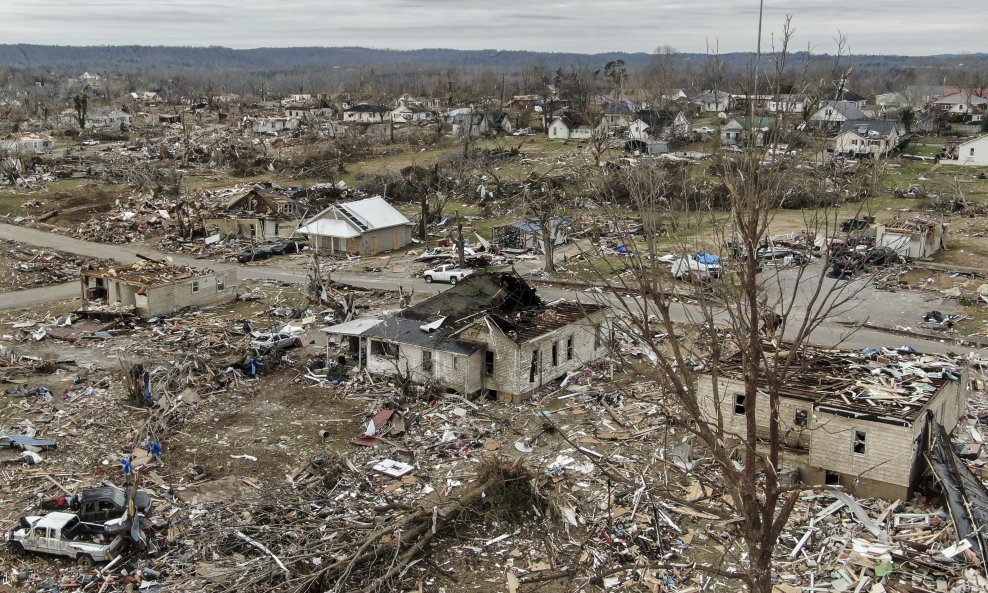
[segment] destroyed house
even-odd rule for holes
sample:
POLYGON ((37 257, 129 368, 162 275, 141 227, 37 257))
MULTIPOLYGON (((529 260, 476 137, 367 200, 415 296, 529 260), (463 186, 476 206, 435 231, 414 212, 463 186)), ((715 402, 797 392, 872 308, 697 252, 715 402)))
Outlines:
POLYGON ((224 236, 232 236, 248 238, 255 241, 263 241, 280 238, 288 238, 294 235, 300 223, 300 212, 296 200, 285 195, 273 193, 265 193, 254 188, 236 192, 221 207, 217 215, 202 220, 208 232, 219 233, 224 236))
POLYGON ((911 259, 929 257, 945 247, 945 229, 943 223, 919 218, 896 220, 878 226, 876 230, 876 245, 890 248, 900 255, 911 259))
POLYGON ((168 263, 148 260, 143 260, 136 263, 105 268, 84 268, 81 273, 82 311, 119 311, 132 312, 143 317, 167 315, 188 307, 208 307, 232 301, 236 298, 236 270, 216 272, 211 270, 172 265, 168 263))
POLYGON ((519 402, 544 385, 575 371, 606 354, 610 337, 609 309, 602 305, 561 301, 546 303, 515 273, 473 275, 441 293, 373 324, 360 320, 326 328, 327 333, 336 335, 349 344, 351 355, 375 374, 405 376, 420 384, 436 382, 450 392, 485 395, 519 402))
MULTIPOLYGON (((798 480, 808 485, 839 485, 859 496, 907 500, 922 475, 924 442, 928 421, 936 421, 950 432, 964 413, 968 395, 965 369, 950 357, 889 350, 841 351, 806 349, 798 361, 800 368, 791 370, 787 383, 780 388, 778 414, 782 443, 780 474, 787 468, 797 470, 798 480)), ((700 378, 697 393, 707 422, 723 421, 725 432, 742 442, 746 433, 746 412, 750 404, 744 394, 744 374, 739 356, 723 362, 715 394, 711 377, 700 378)), ((756 433, 761 440, 767 438, 770 414, 768 396, 761 392, 755 405, 756 433)))
POLYGON ((335 204, 320 212, 302 226, 298 231, 309 236, 313 248, 348 254, 371 255, 404 247, 411 242, 411 231, 412 223, 402 214, 379 196, 356 201, 335 204))

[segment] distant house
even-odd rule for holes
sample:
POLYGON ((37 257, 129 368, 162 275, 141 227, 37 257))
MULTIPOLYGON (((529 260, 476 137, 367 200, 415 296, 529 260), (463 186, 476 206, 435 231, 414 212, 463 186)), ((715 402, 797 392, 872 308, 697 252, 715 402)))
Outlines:
POLYGON ((558 111, 553 114, 553 118, 547 130, 549 140, 584 140, 591 137, 595 128, 583 114, 568 109, 558 111))
POLYGON ((940 97, 936 99, 932 102, 932 108, 937 111, 955 115, 962 115, 970 113, 974 109, 984 109, 988 104, 988 98, 976 94, 971 92, 958 92, 952 94, 940 97))
POLYGON ((636 103, 625 100, 621 100, 610 104, 605 111, 603 115, 600 123, 605 129, 622 128, 626 128, 637 118, 640 108, 636 103))
POLYGON ((669 137, 684 138, 689 135, 691 128, 690 121, 680 112, 646 109, 636 112, 634 120, 628 125, 629 131, 628 137, 635 140, 644 140, 648 138, 656 138, 669 137))
POLYGON ((334 114, 334 110, 329 107, 314 108, 296 107, 290 107, 285 109, 285 117, 299 119, 304 121, 330 119, 334 114))
POLYGON ((744 146, 750 148, 765 146, 769 134, 776 128, 777 122, 776 117, 762 116, 755 116, 753 120, 748 116, 731 118, 721 129, 721 141, 723 145, 744 146))
POLYGON ((773 96, 768 102, 767 111, 774 113, 793 113, 802 114, 812 103, 812 99, 806 95, 800 94, 782 94, 773 96))
POLYGON ((251 122, 251 130, 255 133, 274 135, 298 129, 300 126, 301 122, 298 118, 290 117, 273 117, 251 122))
POLYGON ((674 102, 678 102, 688 100, 688 96, 686 92, 682 89, 673 89, 662 94, 662 99, 665 101, 674 102))
POLYGON ((405 104, 401 104, 389 113, 389 119, 393 122, 401 124, 416 123, 430 120, 434 118, 436 114, 431 111, 421 107, 411 106, 405 104))
POLYGON ((876 106, 883 110, 891 111, 900 109, 911 106, 912 103, 905 93, 899 92, 891 92, 876 95, 875 100, 876 106))
POLYGON ((102 304, 115 309, 122 308, 131 309, 138 315, 145 317, 171 314, 187 307, 209 307, 233 301, 236 297, 237 279, 236 270, 217 272, 173 265, 163 262, 141 261, 133 264, 101 268, 91 267, 83 269, 81 274, 82 296, 82 307, 84 311, 99 308, 102 304))
POLYGON ((773 99, 773 95, 753 94, 733 94, 731 97, 732 108, 736 111, 747 112, 753 107, 756 113, 762 113, 770 111, 770 105, 773 99))
POLYGON ((835 142, 835 153, 858 157, 867 156, 874 158, 888 157, 892 152, 898 148, 901 141, 901 134, 898 126, 898 122, 890 120, 848 120, 843 123, 835 142))
POLYGON ((391 109, 382 106, 363 103, 351 106, 343 110, 343 121, 349 123, 381 123, 387 120, 391 109))
POLYGON ((698 106, 701 112, 710 113, 726 112, 730 110, 732 105, 732 99, 731 94, 723 91, 709 90, 701 91, 691 102, 698 106))
MULTIPOLYGON (((545 252, 545 243, 541 224, 537 221, 531 220, 499 225, 492 227, 492 244, 501 249, 534 250, 540 252, 545 252)), ((549 222, 549 230, 556 246, 569 242, 568 231, 574 221, 565 217, 553 217, 549 222)))
POLYGON ((864 120, 868 119, 867 115, 863 113, 855 102, 830 100, 825 102, 820 108, 809 117, 810 121, 826 124, 840 124, 849 120, 864 120))
POLYGON ((943 223, 918 218, 893 221, 885 224, 878 225, 876 233, 876 245, 891 248, 904 257, 915 258, 930 257, 945 246, 945 228, 943 223))
POLYGON ((265 193, 254 188, 236 192, 228 198, 218 211, 217 215, 202 220, 208 233, 217 232, 224 236, 233 236, 247 238, 258 242, 281 238, 288 238, 295 234, 300 222, 300 214, 297 203, 294 199, 281 194, 265 193))
POLYGON ((492 136, 504 134, 510 134, 515 130, 506 112, 486 112, 484 113, 460 113, 452 117, 452 132, 455 137, 464 137, 469 134, 473 137, 486 136, 492 136))
POLYGON ((941 164, 967 165, 970 166, 988 166, 988 135, 981 136, 955 145, 948 146, 947 157, 940 160, 941 164))
POLYGON ((22 134, 22 135, 0 140, 0 150, 12 153, 18 153, 22 154, 33 153, 38 154, 51 152, 54 147, 54 142, 49 136, 40 134, 22 134))
POLYGON ((357 201, 335 204, 318 213, 299 228, 299 232, 309 236, 313 248, 349 254, 370 255, 401 248, 411 243, 411 231, 412 223, 402 214, 379 196, 357 201))
POLYGON ((88 115, 86 121, 87 126, 96 128, 117 127, 127 127, 132 123, 133 115, 119 109, 102 109, 88 115))
POLYGON ((867 98, 845 87, 840 91, 836 97, 836 101, 840 102, 853 104, 855 106, 859 109, 864 109, 867 102, 867 98))
POLYGON ((451 288, 375 323, 362 319, 324 328, 327 334, 335 336, 346 346, 353 361, 364 365, 373 374, 406 377, 419 384, 437 384, 446 390, 467 395, 480 394, 505 401, 521 401, 543 386, 580 369, 607 353, 611 335, 610 309, 603 305, 561 301, 546 304, 516 273, 472 275, 451 288))

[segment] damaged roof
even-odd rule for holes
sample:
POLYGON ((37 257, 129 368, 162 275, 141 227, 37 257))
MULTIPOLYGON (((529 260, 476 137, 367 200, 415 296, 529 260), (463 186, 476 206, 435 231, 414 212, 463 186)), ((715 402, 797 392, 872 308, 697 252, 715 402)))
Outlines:
POLYGON ((456 333, 482 318, 489 317, 513 342, 522 343, 578 321, 595 312, 606 309, 604 305, 586 304, 564 301, 546 304, 521 277, 514 273, 473 274, 451 288, 387 318, 360 335, 468 356, 481 349, 484 345, 458 339, 456 333))
POLYGON ((186 266, 178 266, 164 262, 143 260, 130 264, 123 264, 105 268, 90 267, 82 270, 83 277, 102 278, 146 287, 167 284, 182 280, 214 274, 214 270, 206 269, 198 269, 186 266))
MULTIPOLYGON (((930 399, 946 384, 959 381, 961 376, 961 360, 950 356, 892 349, 851 351, 821 349, 807 346, 799 353, 781 393, 785 396, 811 401, 816 405, 859 414, 874 416, 875 420, 890 419, 901 422, 911 422, 917 419, 930 399)), ((743 379, 742 359, 740 353, 722 363, 723 373, 734 378, 743 379)), ((780 351, 780 356, 788 356, 788 351, 780 351)))

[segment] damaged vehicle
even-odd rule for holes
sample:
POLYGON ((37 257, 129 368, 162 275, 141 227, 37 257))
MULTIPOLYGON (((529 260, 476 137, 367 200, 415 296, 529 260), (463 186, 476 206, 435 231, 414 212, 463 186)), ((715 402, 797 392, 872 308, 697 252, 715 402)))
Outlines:
MULTIPOLYGON (((128 497, 126 492, 118 487, 111 487, 86 488, 79 494, 70 498, 62 497, 42 501, 40 507, 41 513, 60 512, 70 512, 76 514, 84 525, 83 529, 91 531, 102 531, 104 522, 119 518, 128 514, 128 497)), ((147 492, 138 489, 134 497, 134 506, 138 513, 147 514, 151 508, 151 499, 147 492)))
POLYGON ((71 513, 53 512, 43 516, 30 516, 22 518, 17 528, 11 529, 7 535, 8 542, 15 550, 23 552, 37 552, 74 558, 79 564, 88 566, 98 562, 105 562, 114 559, 125 543, 124 535, 117 535, 111 538, 104 535, 87 535, 78 516, 71 513))
POLYGON ((251 348, 260 354, 266 354, 273 351, 276 352, 302 346, 302 341, 300 336, 286 332, 260 332, 251 334, 254 338, 250 344, 251 348))

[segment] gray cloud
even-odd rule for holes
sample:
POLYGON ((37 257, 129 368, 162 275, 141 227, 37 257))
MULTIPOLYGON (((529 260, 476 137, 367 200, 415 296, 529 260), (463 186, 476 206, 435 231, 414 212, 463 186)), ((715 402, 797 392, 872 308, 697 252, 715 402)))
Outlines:
MULTIPOLYGON (((651 51, 659 45, 670 45, 684 52, 703 52, 709 44, 722 52, 751 51, 755 47, 758 1, 699 0, 649 4, 627 0, 559 0, 533 3, 528 0, 381 0, 371 3, 360 0, 285 0, 278 2, 245 0, 76 0, 68 4, 62 0, 7 0, 0 26, 0 39, 6 43, 74 44, 220 45, 238 48, 295 46, 352 45, 406 49, 429 47, 584 52, 623 51, 651 51)), ((765 6, 764 42, 768 42, 773 31, 778 35, 787 14, 792 15, 796 33, 791 47, 832 53, 838 31, 846 36, 852 53, 894 53, 911 55, 984 51, 981 28, 988 19, 988 3, 978 1, 953 11, 922 0, 864 2, 814 0, 769 2, 765 6)))

